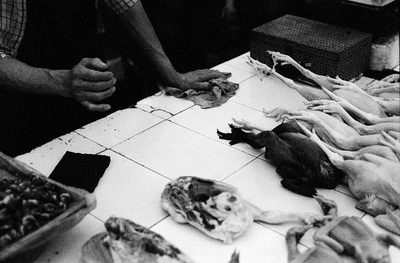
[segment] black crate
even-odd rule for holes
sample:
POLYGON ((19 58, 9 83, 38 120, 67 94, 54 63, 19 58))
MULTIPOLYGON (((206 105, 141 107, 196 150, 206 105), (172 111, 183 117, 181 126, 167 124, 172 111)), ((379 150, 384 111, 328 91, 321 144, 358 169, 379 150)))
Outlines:
POLYGON ((329 0, 319 0, 317 1, 311 1, 305 5, 303 9, 297 10, 293 10, 290 14, 295 15, 314 20, 339 26, 351 28, 373 34, 373 38, 381 37, 398 30, 399 26, 399 6, 400 0, 372 1, 374 0, 337 0, 333 1, 329 0))
POLYGON ((349 80, 357 78, 368 68, 370 58, 372 34, 336 26, 307 19, 291 15, 286 15, 277 19, 253 29, 250 50, 250 56, 270 66, 273 66, 267 50, 277 51, 290 56, 305 67, 317 74, 334 77, 338 76, 345 80, 349 80))

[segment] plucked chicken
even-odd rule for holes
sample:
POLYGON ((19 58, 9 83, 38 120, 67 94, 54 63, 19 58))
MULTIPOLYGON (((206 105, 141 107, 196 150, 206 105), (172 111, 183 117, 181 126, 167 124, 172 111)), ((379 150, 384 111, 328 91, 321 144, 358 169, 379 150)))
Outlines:
POLYGON ((386 213, 387 209, 392 210, 398 209, 400 202, 400 178, 397 173, 400 169, 400 164, 379 156, 369 153, 361 155, 358 159, 350 160, 345 159, 337 153, 330 150, 319 138, 316 134, 311 132, 301 124, 299 125, 303 130, 312 140, 316 142, 327 155, 330 161, 339 169, 345 172, 346 176, 346 180, 350 190, 360 201, 357 205, 358 208, 374 216, 386 213))

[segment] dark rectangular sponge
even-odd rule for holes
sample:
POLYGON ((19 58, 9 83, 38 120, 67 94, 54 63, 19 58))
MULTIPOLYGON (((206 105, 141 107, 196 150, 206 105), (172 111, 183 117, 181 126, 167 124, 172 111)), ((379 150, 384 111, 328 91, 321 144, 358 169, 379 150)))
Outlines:
POLYGON ((103 175, 106 169, 110 163, 110 157, 104 155, 84 154, 67 151, 62 158, 53 171, 48 177, 54 180, 66 185, 87 190, 88 192, 92 193, 96 187, 100 179, 103 175))

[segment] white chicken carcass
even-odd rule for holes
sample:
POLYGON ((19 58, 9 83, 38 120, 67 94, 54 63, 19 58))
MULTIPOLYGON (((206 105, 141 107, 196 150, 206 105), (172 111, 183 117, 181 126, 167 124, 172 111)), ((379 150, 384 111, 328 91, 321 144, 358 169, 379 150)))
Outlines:
MULTIPOLYGON (((339 154, 345 159, 358 159, 362 154, 371 153, 380 156, 392 161, 400 163, 400 155, 396 152, 396 148, 400 148, 393 140, 397 138, 393 131, 389 132, 390 136, 384 133, 378 136, 383 138, 381 139, 392 138, 389 142, 383 141, 379 138, 375 139, 376 144, 363 147, 352 151, 339 149, 334 146, 336 141, 340 141, 335 135, 336 133, 329 131, 336 131, 344 136, 343 137, 349 138, 343 145, 347 144, 347 146, 352 145, 349 141, 359 135, 350 127, 339 120, 330 115, 325 113, 325 111, 312 111, 307 109, 300 111, 291 111, 280 108, 276 108, 272 110, 264 110, 264 115, 269 118, 276 118, 277 121, 293 118, 298 121, 309 130, 314 129, 319 138, 326 143, 326 145, 330 150, 339 154), (327 125, 319 126, 320 121, 327 125), (332 141, 329 139, 332 137, 336 138, 332 141)), ((308 105, 314 106, 316 102, 320 105, 318 101, 312 101, 308 105)), ((332 101, 328 101, 328 103, 333 103, 332 101)))
MULTIPOLYGON (((387 116, 382 107, 368 94, 353 83, 342 80, 338 78, 335 79, 327 76, 318 75, 303 67, 288 55, 285 55, 278 52, 268 51, 274 63, 274 67, 278 64, 289 64, 291 65, 301 72, 302 75, 318 84, 320 87, 324 87, 333 92, 338 96, 347 100, 356 107, 364 111, 383 117, 387 116)), ((309 101, 321 99, 331 99, 322 89, 297 84, 292 80, 281 75, 272 68, 268 67, 267 65, 249 57, 249 64, 255 68, 260 73, 267 76, 272 74, 278 78, 288 86, 296 91, 309 101)))
POLYGON ((383 131, 387 132, 392 131, 396 131, 400 132, 400 116, 396 116, 386 117, 383 118, 373 114, 365 112, 355 107, 350 103, 346 100, 339 97, 325 88, 323 86, 322 88, 333 100, 319 100, 311 101, 308 108, 315 110, 321 110, 325 112, 331 113, 335 113, 339 114, 344 121, 361 135, 374 134, 380 133, 383 131), (367 123, 367 124, 362 123, 354 119, 347 111, 351 112, 367 123))
POLYGON ((389 160, 380 156, 368 153, 362 155, 357 159, 346 160, 340 155, 330 150, 319 138, 316 134, 311 132, 303 125, 299 124, 303 130, 312 140, 316 142, 327 155, 333 165, 342 170, 347 174, 347 183, 351 192, 360 201, 357 205, 358 208, 374 216, 381 214, 385 214, 388 209, 393 211, 399 208, 400 204, 400 178, 397 173, 400 169, 400 163, 389 160))

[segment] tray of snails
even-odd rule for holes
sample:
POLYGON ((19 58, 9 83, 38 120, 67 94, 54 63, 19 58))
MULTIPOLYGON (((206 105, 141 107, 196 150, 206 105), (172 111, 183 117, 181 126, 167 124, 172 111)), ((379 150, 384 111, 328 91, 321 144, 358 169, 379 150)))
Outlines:
POLYGON ((61 233, 77 225, 96 205, 96 199, 94 195, 84 190, 64 185, 48 178, 36 170, 21 162, 0 152, 0 262, 22 262, 26 259, 32 260, 34 257, 39 255, 44 247, 51 239, 59 237, 61 233))

